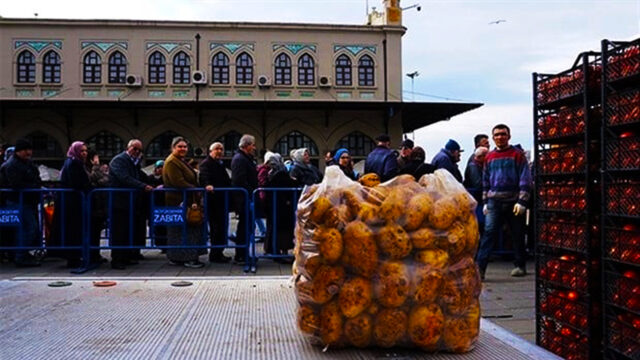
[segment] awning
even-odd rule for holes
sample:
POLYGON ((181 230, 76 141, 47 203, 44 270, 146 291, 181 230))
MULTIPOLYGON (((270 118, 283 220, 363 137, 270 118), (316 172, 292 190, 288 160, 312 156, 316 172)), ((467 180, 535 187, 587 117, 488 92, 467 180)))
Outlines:
POLYGON ((402 104, 402 122, 403 132, 410 132, 437 122, 450 119, 455 116, 474 109, 481 107, 483 103, 461 103, 443 102, 439 103, 431 102, 407 102, 402 104))

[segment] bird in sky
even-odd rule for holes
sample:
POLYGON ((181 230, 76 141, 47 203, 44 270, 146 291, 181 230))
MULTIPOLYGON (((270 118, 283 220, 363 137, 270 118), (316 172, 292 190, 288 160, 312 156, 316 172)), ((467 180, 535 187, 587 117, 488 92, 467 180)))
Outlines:
POLYGON ((501 19, 487 23, 490 25, 495 24, 499 24, 503 22, 507 22, 505 21, 507 20, 501 19))

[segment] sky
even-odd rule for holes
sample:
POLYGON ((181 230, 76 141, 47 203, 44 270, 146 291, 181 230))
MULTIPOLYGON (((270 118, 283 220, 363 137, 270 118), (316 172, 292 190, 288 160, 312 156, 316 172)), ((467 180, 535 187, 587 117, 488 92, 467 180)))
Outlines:
MULTIPOLYGON (((413 83, 407 76, 403 82, 403 101, 437 102, 447 101, 480 102, 484 107, 406 134, 427 151, 427 160, 434 156, 450 137, 457 140, 466 151, 461 168, 473 149, 473 136, 478 133, 489 133, 495 124, 506 123, 512 130, 512 143, 522 144, 525 149, 531 149, 533 141, 532 72, 555 74, 569 68, 580 52, 600 49, 600 40, 632 40, 640 37, 640 0, 430 0, 401 0, 402 8, 419 3, 422 10, 410 9, 403 12, 403 25, 408 29, 403 38, 403 73, 419 72, 413 83), (489 24, 498 20, 506 20, 497 24, 489 24)), ((0 17, 32 18, 36 12, 39 18, 132 19, 206 21, 307 22, 311 23, 362 24, 366 22, 367 5, 381 9, 383 0, 141 0, 77 1, 23 0, 18 2, 4 1, 0 4, 0 17)))

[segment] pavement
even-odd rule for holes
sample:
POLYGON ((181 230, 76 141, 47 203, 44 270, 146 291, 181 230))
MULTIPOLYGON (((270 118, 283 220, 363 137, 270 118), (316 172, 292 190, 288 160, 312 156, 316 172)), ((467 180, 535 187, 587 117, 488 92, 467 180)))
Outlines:
MULTIPOLYGON (((231 264, 214 264, 207 261, 205 267, 198 269, 190 269, 180 266, 170 265, 163 254, 158 250, 143 250, 144 258, 138 265, 127 266, 126 270, 113 270, 108 263, 82 274, 71 274, 63 260, 46 258, 41 267, 29 268, 17 268, 9 263, 0 263, 0 280, 21 281, 36 281, 65 279, 71 282, 75 279, 79 281, 120 279, 137 280, 186 278, 190 279, 220 277, 257 278, 265 276, 291 276, 291 265, 278 263, 264 258, 258 261, 256 273, 245 273, 242 266, 231 264)), ((517 278, 509 276, 514 264, 506 261, 495 261, 489 264, 480 299, 483 318, 506 329, 531 343, 535 343, 535 293, 534 264, 528 264, 529 273, 524 277, 517 278)), ((226 250, 225 254, 232 255, 233 250, 226 250)), ((103 256, 108 258, 109 252, 103 251, 103 256)), ((202 256, 200 261, 205 261, 208 257, 202 256)))

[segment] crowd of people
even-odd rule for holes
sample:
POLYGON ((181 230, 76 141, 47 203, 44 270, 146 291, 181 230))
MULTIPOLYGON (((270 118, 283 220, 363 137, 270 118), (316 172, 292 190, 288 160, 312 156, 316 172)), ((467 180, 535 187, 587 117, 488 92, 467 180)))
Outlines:
MULTIPOLYGON (((292 149, 286 162, 282 154, 266 151, 262 163, 258 165, 254 135, 244 134, 231 161, 230 175, 223 161, 224 145, 218 142, 211 144, 207 157, 199 164, 187 158, 189 142, 180 136, 173 139, 168 157, 155 163, 153 174, 147 175, 141 169, 143 145, 139 139, 130 140, 123 152, 114 157, 109 164, 101 164, 98 154, 81 141, 72 143, 61 171, 60 187, 77 191, 58 193, 52 227, 47 246, 65 250, 49 250, 48 255, 66 258, 68 267, 78 267, 84 259, 81 250, 82 234, 80 230, 85 216, 91 216, 90 241, 96 249, 109 218, 111 233, 111 268, 123 269, 144 259, 139 248, 144 247, 149 217, 149 199, 152 195, 156 205, 198 207, 202 202, 202 194, 197 192, 167 191, 153 194, 152 189, 165 188, 178 189, 205 188, 210 239, 209 261, 224 264, 233 260, 224 254, 228 229, 228 211, 234 211, 238 216, 234 262, 241 265, 247 262, 245 245, 253 228, 244 198, 233 195, 229 210, 225 206, 225 195, 215 190, 221 188, 243 188, 250 194, 257 188, 297 188, 322 182, 323 174, 312 162, 309 148, 292 149), (103 187, 140 190, 116 192, 108 199, 101 194, 93 199, 90 214, 84 214, 81 194, 103 187), (113 213, 107 214, 107 202, 112 204, 113 213)), ((515 266, 511 276, 525 276, 524 217, 532 189, 532 179, 528 162, 522 148, 509 144, 511 129, 500 123, 492 129, 492 139, 497 147, 490 151, 489 135, 479 134, 474 138, 475 148, 467 163, 463 176, 458 167, 463 150, 455 139, 449 139, 428 164, 424 150, 409 139, 403 140, 397 151, 392 150, 390 137, 384 133, 375 138, 376 145, 365 160, 364 173, 376 173, 384 182, 400 174, 410 174, 416 179, 440 169, 448 170, 478 202, 477 215, 480 225, 481 239, 476 259, 483 279, 491 252, 504 222, 510 227, 515 256, 515 266)), ((260 191, 254 207, 258 217, 267 217, 266 253, 286 256, 293 247, 294 216, 273 216, 274 203, 278 214, 294 214, 296 193, 290 191, 260 191)), ((207 252, 203 247, 180 247, 186 245, 202 245, 203 223, 187 223, 186 228, 171 226, 154 226, 156 245, 168 246, 164 251, 170 264, 196 268, 204 266, 199 257, 207 252)), ((0 168, 0 187, 14 189, 36 189, 42 186, 38 170, 32 161, 32 146, 26 139, 21 139, 4 153, 5 161, 0 168)), ((40 198, 38 193, 25 193, 22 200, 22 246, 37 246, 39 240, 37 210, 40 198)), ((326 166, 337 165, 349 179, 356 180, 363 174, 357 172, 349 149, 341 148, 325 154, 326 166)), ((13 251, 13 260, 17 266, 38 266, 40 262, 27 251, 13 251)), ((10 192, 2 195, 3 206, 15 206, 19 201, 18 194, 10 192)), ((0 229, 3 245, 17 235, 4 227, 0 229)), ((106 262, 97 249, 89 254, 91 264, 106 262)))

